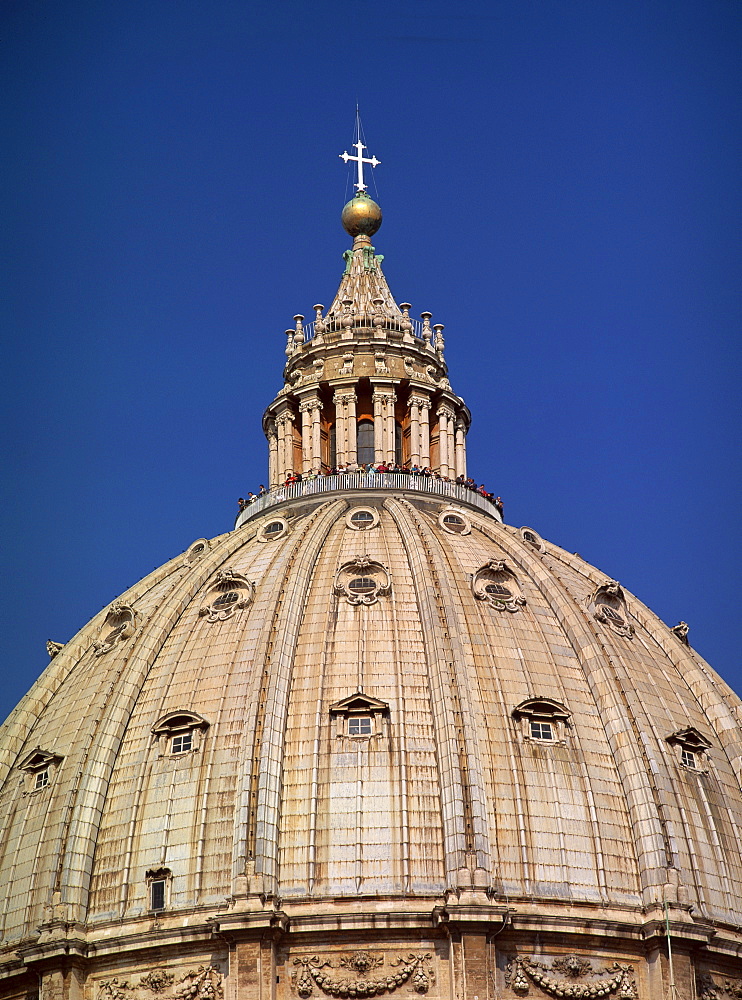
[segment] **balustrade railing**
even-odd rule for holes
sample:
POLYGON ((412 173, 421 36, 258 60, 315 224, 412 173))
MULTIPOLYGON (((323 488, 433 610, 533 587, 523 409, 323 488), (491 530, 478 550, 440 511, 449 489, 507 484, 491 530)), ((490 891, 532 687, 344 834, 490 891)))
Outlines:
POLYGON ((492 502, 478 493, 458 484, 425 476, 399 473, 345 473, 343 474, 322 476, 275 488, 250 503, 237 516, 234 528, 238 528, 264 511, 295 499, 325 493, 353 490, 368 491, 383 490, 401 493, 429 494, 450 499, 479 508, 498 521, 503 520, 492 502))
MULTIPOLYGON (((391 317, 384 315, 382 329, 403 333, 408 330, 416 339, 423 340, 423 321, 413 318, 391 317)), ((323 333, 341 333, 348 328, 345 324, 348 320, 341 315, 337 317, 327 317, 322 320, 323 326, 323 333)), ((373 330, 375 316, 371 314, 363 314, 361 315, 353 315, 350 330, 362 329, 373 330)), ((315 333, 316 321, 303 324, 304 338, 304 343, 308 343, 314 339, 315 333)))

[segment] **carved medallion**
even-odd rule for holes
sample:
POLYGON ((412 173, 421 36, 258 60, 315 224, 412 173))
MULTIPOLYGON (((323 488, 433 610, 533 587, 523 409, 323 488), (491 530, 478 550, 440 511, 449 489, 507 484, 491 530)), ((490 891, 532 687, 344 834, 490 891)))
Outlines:
POLYGON ((611 997, 617 1000, 636 1000, 638 996, 636 983, 632 976, 633 966, 616 962, 612 966, 595 969, 590 961, 575 955, 570 955, 552 961, 550 965, 527 958, 512 957, 505 970, 505 982, 518 997, 530 995, 531 987, 535 986, 540 992, 555 998, 567 997, 585 1000, 597 1000, 602 997, 611 997))
POLYGON ((295 990, 300 997, 307 998, 313 995, 316 986, 325 995, 344 998, 363 998, 392 993, 405 984, 409 984, 414 992, 421 994, 427 993, 434 981, 430 954, 412 954, 390 961, 387 975, 376 973, 373 977, 368 974, 384 965, 384 957, 361 951, 339 959, 336 968, 330 960, 322 960, 318 955, 293 959, 297 970, 292 977, 295 990), (340 968, 351 975, 342 975, 340 968))

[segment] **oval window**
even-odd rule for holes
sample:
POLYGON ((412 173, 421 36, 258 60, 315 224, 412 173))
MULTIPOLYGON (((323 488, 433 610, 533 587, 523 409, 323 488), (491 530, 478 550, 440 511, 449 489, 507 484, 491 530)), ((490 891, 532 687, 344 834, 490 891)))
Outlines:
POLYGON ((485 592, 493 596, 498 597, 508 598, 512 597, 512 593, 510 589, 498 583, 490 583, 485 586, 485 592))
POLYGON ((453 514, 446 514, 443 519, 443 524, 450 530, 457 532, 463 532, 466 526, 465 521, 460 516, 453 514))
POLYGON ((213 603, 213 606, 222 608, 229 607, 237 601, 240 595, 236 592, 232 591, 230 592, 220 594, 213 603))
POLYGON ((358 511, 351 515, 351 521, 354 525, 361 528, 370 527, 374 521, 374 515, 369 511, 358 511))
POLYGON ((268 524, 264 529, 264 534, 267 536, 276 535, 284 530, 284 526, 283 522, 279 521, 275 521, 268 524))
POLYGON ((348 590, 355 594, 369 594, 374 592, 377 586, 375 580, 370 577, 357 577, 350 580, 348 584, 348 590))
POLYGON ((601 609, 605 616, 617 624, 624 624, 624 620, 622 616, 610 606, 602 604, 601 609))

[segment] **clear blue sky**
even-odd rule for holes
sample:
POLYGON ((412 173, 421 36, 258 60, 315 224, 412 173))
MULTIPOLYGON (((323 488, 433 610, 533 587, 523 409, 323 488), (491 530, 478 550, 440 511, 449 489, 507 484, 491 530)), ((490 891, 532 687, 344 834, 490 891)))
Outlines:
POLYGON ((529 526, 616 577, 667 622, 689 621, 691 642, 739 691, 742 687, 739 652, 740 330, 738 265, 741 5, 735 0, 489 0, 485 2, 257 3, 210 0, 4 0, 0 8, 2 152, 4 529, 2 718, 46 665, 45 640, 65 641, 115 596, 198 537, 230 529, 237 498, 266 478, 267 451, 260 425, 262 411, 280 385, 285 330, 293 315, 334 297, 348 240, 338 223, 348 180, 339 155, 353 139, 354 107, 359 101, 385 219, 376 240, 393 293, 444 323, 452 383, 474 413, 469 449, 473 474, 504 497, 507 521, 529 526))

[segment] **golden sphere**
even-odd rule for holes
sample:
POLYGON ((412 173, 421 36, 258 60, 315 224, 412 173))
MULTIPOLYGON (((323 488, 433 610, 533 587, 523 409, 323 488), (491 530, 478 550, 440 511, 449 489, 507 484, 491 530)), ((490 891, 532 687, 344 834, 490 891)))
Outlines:
POLYGON ((382 220, 382 213, 378 204, 372 200, 365 191, 361 191, 345 205, 341 217, 342 224, 348 234, 354 237, 362 234, 370 237, 379 230, 382 220))

